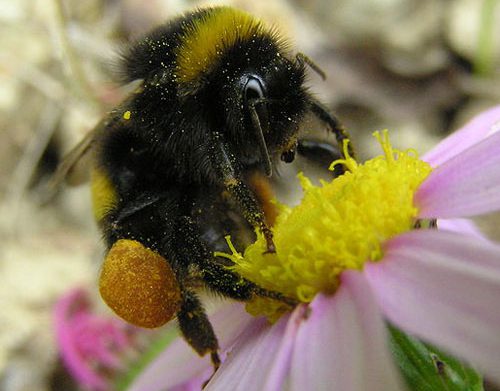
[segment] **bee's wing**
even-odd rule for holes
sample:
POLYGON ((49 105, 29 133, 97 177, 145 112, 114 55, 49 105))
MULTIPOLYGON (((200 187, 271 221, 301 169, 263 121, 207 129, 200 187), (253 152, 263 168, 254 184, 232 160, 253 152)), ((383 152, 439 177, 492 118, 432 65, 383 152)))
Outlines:
POLYGON ((113 127, 119 127, 130 126, 124 115, 135 95, 141 91, 141 85, 136 91, 105 117, 71 150, 65 156, 47 185, 45 193, 42 197, 42 204, 49 202, 57 193, 63 183, 74 186, 84 183, 89 180, 90 176, 91 160, 92 154, 91 152, 97 141, 99 135, 113 127))
POLYGON ((49 181, 42 197, 42 204, 49 202, 58 192, 63 184, 74 186, 79 185, 88 181, 90 177, 92 150, 96 143, 98 135, 111 126, 122 126, 117 115, 117 110, 113 110, 108 116, 103 119, 72 149, 66 154, 49 181))
POLYGON ((56 189, 63 183, 65 183, 71 186, 76 186, 85 182, 89 179, 90 152, 95 139, 95 138, 99 125, 91 131, 72 149, 65 155, 62 161, 57 168, 50 182, 50 187, 56 189))
POLYGON ((64 183, 74 186, 84 183, 89 179, 91 149, 94 142, 98 126, 91 131, 71 150, 66 154, 53 175, 39 193, 39 202, 42 206, 50 203, 57 194, 64 183))
POLYGON ((124 115, 135 95, 142 91, 142 86, 138 86, 132 94, 106 116, 65 156, 56 171, 49 185, 56 192, 63 182, 72 186, 76 186, 89 180, 90 169, 90 158, 92 147, 95 143, 97 136, 103 132, 109 131, 109 128, 131 126, 127 123, 128 118, 125 118, 124 115))

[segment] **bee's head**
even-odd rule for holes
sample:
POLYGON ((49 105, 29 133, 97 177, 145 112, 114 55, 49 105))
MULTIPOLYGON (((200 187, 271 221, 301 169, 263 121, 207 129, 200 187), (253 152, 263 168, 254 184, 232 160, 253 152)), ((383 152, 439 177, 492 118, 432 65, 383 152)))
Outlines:
POLYGON ((271 161, 293 147, 299 121, 306 110, 308 100, 304 85, 304 65, 299 61, 289 58, 287 45, 274 29, 267 27, 260 21, 241 11, 226 7, 216 7, 196 16, 184 29, 182 37, 175 51, 175 66, 174 73, 179 97, 204 111, 202 116, 210 121, 209 128, 224 135, 224 139, 231 144, 241 163, 245 167, 262 165, 267 174, 271 174, 271 161))
POLYGON ((276 46, 276 42, 267 36, 260 39, 242 43, 227 53, 219 68, 212 74, 205 95, 207 103, 215 115, 216 127, 222 127, 226 138, 237 152, 242 166, 261 166, 270 176, 272 160, 278 159, 295 147, 299 123, 307 109, 307 93, 304 86, 304 68, 302 64, 283 55, 276 46))

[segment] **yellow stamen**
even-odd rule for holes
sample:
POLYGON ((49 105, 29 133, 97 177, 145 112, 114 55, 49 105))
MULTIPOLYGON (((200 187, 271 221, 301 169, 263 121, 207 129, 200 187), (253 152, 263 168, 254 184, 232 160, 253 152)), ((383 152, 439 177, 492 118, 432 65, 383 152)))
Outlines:
MULTIPOLYGON (((348 153, 347 142, 343 146, 346 158, 332 163, 331 170, 337 164, 343 164, 347 169, 346 173, 330 182, 324 182, 319 186, 314 186, 304 175, 298 174, 305 193, 302 202, 294 208, 283 207, 273 228, 276 254, 266 254, 266 240, 259 233, 257 241, 248 247, 242 256, 232 247, 232 255, 227 255, 235 264, 232 268, 244 277, 267 289, 280 292, 289 297, 305 302, 310 302, 318 292, 334 293, 339 283, 339 275, 346 269, 361 270, 366 262, 376 262, 383 257, 383 242, 413 228, 418 211, 413 201, 415 191, 431 171, 431 167, 419 159, 413 150, 399 151, 392 148, 386 131, 374 134, 382 148, 384 154, 359 165, 348 153)), ((247 306, 250 313, 270 315, 271 309, 267 300, 256 299, 247 306)))

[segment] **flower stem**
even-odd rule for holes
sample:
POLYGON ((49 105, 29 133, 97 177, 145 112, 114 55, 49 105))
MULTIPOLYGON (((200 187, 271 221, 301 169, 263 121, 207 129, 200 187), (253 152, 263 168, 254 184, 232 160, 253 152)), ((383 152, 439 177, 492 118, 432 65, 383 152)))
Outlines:
POLYGON ((478 41, 477 52, 474 64, 474 71, 476 75, 482 76, 486 76, 490 75, 493 69, 494 55, 494 44, 493 33, 495 17, 495 8, 498 4, 498 0, 483 0, 483 2, 480 19, 481 18, 480 27, 478 37, 478 41))

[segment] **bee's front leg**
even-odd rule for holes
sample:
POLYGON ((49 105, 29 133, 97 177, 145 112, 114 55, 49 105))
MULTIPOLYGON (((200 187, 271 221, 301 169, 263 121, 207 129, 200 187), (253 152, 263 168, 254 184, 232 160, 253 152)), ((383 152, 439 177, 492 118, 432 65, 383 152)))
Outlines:
POLYGON ((223 186, 238 204, 242 211, 244 218, 254 227, 259 228, 266 240, 267 246, 267 252, 272 253, 276 252, 273 240, 273 235, 267 223, 264 212, 252 191, 241 178, 238 172, 238 165, 236 156, 231 151, 228 145, 225 144, 220 135, 214 135, 212 140, 213 150, 212 158, 219 175, 221 178, 223 186))

